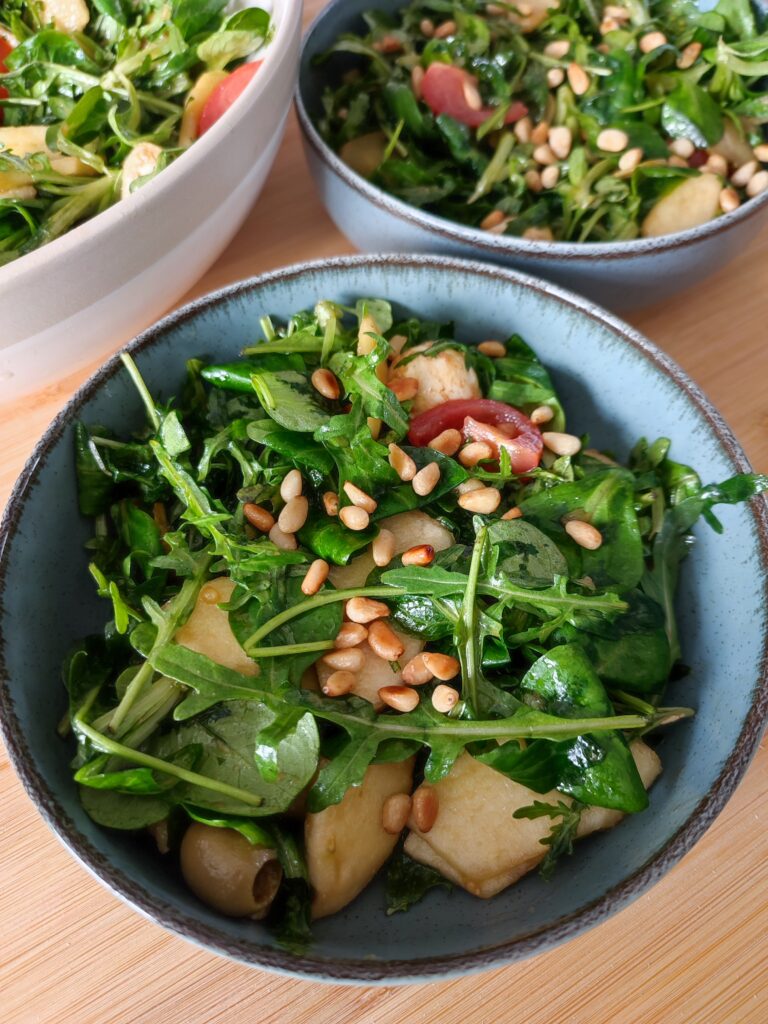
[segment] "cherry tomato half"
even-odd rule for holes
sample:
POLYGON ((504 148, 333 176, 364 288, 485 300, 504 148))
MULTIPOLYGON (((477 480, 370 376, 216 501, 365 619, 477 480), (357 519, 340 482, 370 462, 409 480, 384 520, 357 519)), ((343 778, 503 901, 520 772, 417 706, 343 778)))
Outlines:
MULTIPOLYGON (((477 78, 464 70, 452 65, 436 62, 427 67, 420 89, 422 97, 435 115, 445 114, 470 127, 479 127, 495 112, 494 108, 481 106, 478 108, 470 102, 472 96, 477 96, 477 78)), ((511 105, 504 118, 506 124, 512 123, 523 117, 527 112, 525 105, 517 101, 511 105)))
POLYGON ((260 67, 263 61, 255 61, 240 66, 234 71, 214 89, 205 104, 199 120, 198 136, 202 136, 231 106, 244 90, 260 67))
MULTIPOLYGON (((7 69, 4 63, 5 58, 11 53, 13 48, 5 37, 0 36, 0 73, 5 73, 7 69)), ((0 99, 9 97, 9 91, 0 85, 0 99)), ((0 107, 0 125, 2 125, 4 120, 3 115, 4 111, 0 107)))
POLYGON ((509 454, 513 471, 517 473, 526 473, 539 464, 543 448, 543 443, 539 429, 521 412, 508 404, 488 399, 455 399, 415 416, 410 422, 409 439, 413 445, 423 446, 443 431, 450 428, 462 430, 465 440, 477 440, 489 443, 497 456, 500 447, 504 447, 509 454))

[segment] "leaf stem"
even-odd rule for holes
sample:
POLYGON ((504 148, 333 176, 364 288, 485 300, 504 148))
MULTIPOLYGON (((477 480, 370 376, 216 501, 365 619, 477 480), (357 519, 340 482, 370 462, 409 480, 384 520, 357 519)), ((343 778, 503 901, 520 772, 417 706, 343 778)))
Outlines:
POLYGON ((132 380, 141 398, 147 412, 150 421, 155 431, 159 431, 161 423, 159 414, 149 391, 141 375, 135 362, 130 354, 123 352, 120 357, 132 380))
POLYGON ((335 645, 334 640, 321 640, 295 644, 291 644, 262 647, 257 647, 249 650, 249 656, 256 659, 308 653, 333 649, 335 645))

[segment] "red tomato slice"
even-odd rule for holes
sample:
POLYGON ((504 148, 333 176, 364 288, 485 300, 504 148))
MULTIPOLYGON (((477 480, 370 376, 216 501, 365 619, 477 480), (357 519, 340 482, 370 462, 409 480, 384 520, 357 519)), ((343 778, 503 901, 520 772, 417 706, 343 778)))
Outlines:
MULTIPOLYGON (((13 48, 10 44, 4 37, 0 36, 0 73, 5 73, 7 69, 4 63, 5 58, 11 53, 13 48)), ((9 97, 9 91, 0 85, 0 99, 9 97)), ((3 115, 4 111, 0 107, 0 125, 3 125, 3 115)))
POLYGON ((255 61, 240 66, 234 71, 214 89, 205 104, 199 120, 198 136, 202 136, 230 107, 242 93, 261 66, 262 61, 255 61))
MULTIPOLYGON (((435 115, 445 114, 470 127, 479 127, 495 112, 495 108, 471 105, 471 99, 473 95, 477 96, 477 78, 464 70, 452 65, 436 62, 427 68, 421 84, 421 96, 435 115)), ((525 105, 517 101, 511 105, 504 119, 506 124, 513 123, 523 117, 527 112, 525 105)))
POLYGON ((459 399, 446 402, 413 418, 410 423, 408 439, 415 445, 423 446, 443 431, 450 428, 461 429, 466 440, 482 440, 490 444, 497 456, 500 447, 504 447, 509 454, 513 471, 517 473, 526 473, 539 464, 543 448, 543 443, 539 429, 521 412, 508 404, 488 399, 459 399))

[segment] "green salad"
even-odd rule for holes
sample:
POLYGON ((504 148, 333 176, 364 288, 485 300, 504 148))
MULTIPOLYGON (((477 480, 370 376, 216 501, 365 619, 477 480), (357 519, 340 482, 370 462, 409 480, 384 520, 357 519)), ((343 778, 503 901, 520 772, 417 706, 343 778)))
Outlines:
POLYGON ((228 15, 228 0, 8 0, 0 6, 0 266, 47 243, 141 187, 178 156, 224 113, 256 73, 261 61, 242 62, 260 50, 271 35, 270 15, 259 7, 247 7, 228 15))
POLYGON ((393 13, 371 10, 364 15, 367 32, 341 35, 320 62, 332 59, 317 125, 323 137, 350 167, 398 199, 455 222, 494 233, 548 241, 607 242, 670 234, 701 225, 768 189, 768 148, 761 128, 768 120, 768 35, 748 0, 722 0, 706 13, 692 0, 634 0, 604 4, 590 0, 528 0, 518 3, 477 3, 472 0, 418 0, 393 13))
POLYGON ((63 668, 70 704, 60 730, 78 745, 72 768, 84 809, 101 826, 151 835, 198 897, 225 914, 266 919, 283 945, 305 949, 311 921, 336 912, 353 900, 387 862, 388 912, 405 909, 435 885, 457 886, 490 898, 538 864, 546 877, 580 837, 647 809, 647 790, 661 769, 655 731, 694 713, 665 701, 666 685, 682 671, 674 599, 680 566, 694 542, 690 530, 700 517, 719 530, 713 509, 768 490, 768 478, 751 474, 704 486, 694 469, 672 460, 666 439, 639 440, 624 463, 566 430, 566 415, 547 370, 522 338, 455 341, 453 325, 395 316, 384 300, 361 300, 353 310, 324 300, 278 328, 265 316, 262 339, 228 365, 190 359, 184 385, 172 402, 156 401, 129 356, 123 358, 146 409, 146 427, 124 437, 96 424, 77 424, 75 442, 80 509, 93 523, 89 568, 97 591, 111 609, 105 629, 80 641, 63 668))

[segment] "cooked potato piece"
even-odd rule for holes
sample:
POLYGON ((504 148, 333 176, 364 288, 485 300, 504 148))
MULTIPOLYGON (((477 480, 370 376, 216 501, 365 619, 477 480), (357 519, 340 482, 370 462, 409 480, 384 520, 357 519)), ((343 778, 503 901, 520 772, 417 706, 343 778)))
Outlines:
MULTIPOLYGON (((391 377, 396 379, 402 377, 415 378, 419 384, 419 389, 412 403, 411 409, 415 415, 454 399, 465 399, 481 397, 481 391, 475 370, 467 367, 462 352, 456 349, 447 349, 434 356, 420 355, 406 363, 394 362, 391 377)), ((405 359, 415 352, 426 351, 432 344, 428 342, 410 349, 403 355, 405 359)))
POLYGON ((714 145, 710 147, 711 151, 722 156, 734 167, 739 167, 755 158, 751 147, 737 127, 730 118, 725 118, 723 134, 720 140, 714 145))
POLYGON ((641 232, 644 237, 653 237, 676 233, 696 227, 713 219, 719 212, 719 198, 722 185, 720 178, 713 174, 702 174, 697 176, 684 179, 681 184, 665 195, 654 205, 642 223, 641 232))
POLYGON ((365 178, 371 177, 383 159, 387 144, 387 140, 383 133, 377 131, 360 136, 344 144, 339 151, 339 156, 350 168, 365 178))
MULTIPOLYGON (((60 154, 48 148, 45 141, 47 125, 5 126, 0 129, 0 152, 5 149, 15 156, 24 157, 39 153, 46 154, 53 170, 64 175, 93 175, 97 173, 88 165, 76 158, 60 154)), ((11 187, 18 187, 32 183, 32 178, 22 173, 9 171, 2 173, 1 178, 13 179, 16 183, 11 187)))
MULTIPOLYGON (((543 796, 509 779, 465 753, 460 757, 447 777, 434 785, 440 802, 437 820, 429 833, 410 832, 405 844, 405 852, 418 861, 430 865, 474 895, 487 898, 496 894, 536 866, 545 857, 546 849, 540 842, 551 830, 552 822, 549 818, 515 819, 513 813, 536 800, 555 802, 565 797, 553 791, 543 796)), ((639 740, 632 743, 631 749, 644 784, 648 789, 662 769, 655 751, 639 740)), ((623 816, 620 812, 591 806, 582 815, 578 836, 615 826, 623 816)))
POLYGON ((236 584, 227 577, 218 577, 205 584, 201 590, 194 608, 186 623, 177 630, 174 638, 175 642, 191 650, 204 655, 219 664, 245 675, 254 676, 258 674, 258 665, 246 655, 233 633, 229 623, 228 613, 218 605, 229 600, 236 584))
POLYGON ((6 176, 0 171, 0 199, 17 199, 22 200, 35 198, 37 192, 33 185, 22 183, 16 183, 6 180, 6 176))
POLYGON ((187 147, 198 138, 199 124, 203 109, 213 90, 230 75, 224 70, 214 70, 205 72, 199 76, 186 97, 179 133, 179 147, 187 147))
POLYGON ((89 23, 89 11, 85 0, 41 0, 42 14, 42 22, 47 23, 53 23, 56 29, 64 33, 70 34, 83 31, 89 23))
POLYGON ((134 147, 125 159, 122 166, 121 185, 121 198, 126 199, 131 193, 132 186, 135 181, 152 173, 155 169, 163 151, 161 147, 149 142, 143 142, 134 147))
MULTIPOLYGON (((355 672, 357 682, 352 691, 356 695, 367 700, 380 709, 384 706, 377 693, 382 687, 402 684, 402 672, 394 672, 389 663, 374 653, 366 641, 357 648, 363 653, 365 661, 361 670, 355 672)), ((393 627, 394 631, 404 645, 404 651, 398 662, 403 668, 408 661, 421 651, 425 645, 422 639, 404 633, 393 627)), ((321 687, 335 670, 321 661, 316 662, 317 677, 321 687)))
POLYGON ((315 919, 335 913, 355 898, 371 880, 393 851, 399 837, 387 833, 382 826, 382 810, 387 797, 397 793, 410 793, 412 788, 413 758, 400 763, 371 765, 366 772, 362 786, 349 789, 341 802, 318 813, 308 813, 305 823, 305 850, 310 882, 313 890, 312 915, 315 919))

